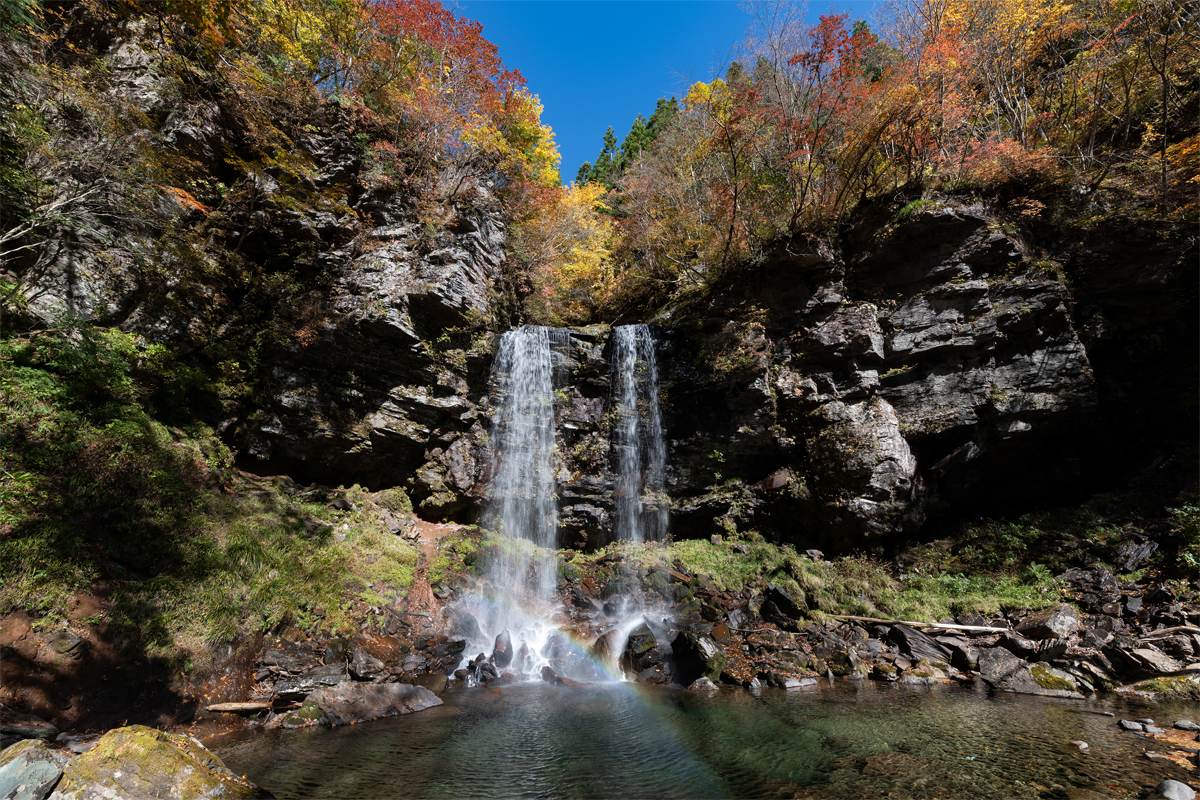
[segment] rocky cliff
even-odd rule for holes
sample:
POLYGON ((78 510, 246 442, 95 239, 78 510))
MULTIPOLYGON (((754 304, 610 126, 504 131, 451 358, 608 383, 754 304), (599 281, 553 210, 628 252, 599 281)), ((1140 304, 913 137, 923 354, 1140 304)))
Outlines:
MULTIPOLYGON (((659 356, 673 533, 681 538, 752 529, 777 540, 849 547, 919 528, 929 519, 1017 506, 1102 486, 1196 441, 1197 306, 1195 241, 1182 227, 1114 215, 1085 198, 1046 198, 1051 205, 907 197, 860 208, 833 241, 783 241, 763 259, 651 314, 659 356)), ((496 335, 514 321, 504 266, 506 220, 486 179, 446 164, 423 190, 370 180, 368 155, 353 145, 353 122, 334 105, 315 105, 290 139, 292 169, 276 159, 238 178, 230 169, 264 153, 249 116, 228 86, 175 87, 162 76, 161 56, 139 45, 146 33, 135 25, 94 40, 112 64, 111 96, 147 115, 158 147, 180 154, 213 184, 237 179, 241 199, 213 209, 188 193, 169 193, 151 218, 132 228, 102 220, 63 245, 28 309, 45 320, 66 309, 118 325, 245 379, 216 391, 221 400, 201 410, 245 460, 329 483, 406 487, 426 518, 475 519, 488 457, 489 373, 496 335)), ((610 539, 613 471, 609 440, 609 328, 572 330, 560 350, 558 413, 561 499, 565 544, 590 547, 610 539)))

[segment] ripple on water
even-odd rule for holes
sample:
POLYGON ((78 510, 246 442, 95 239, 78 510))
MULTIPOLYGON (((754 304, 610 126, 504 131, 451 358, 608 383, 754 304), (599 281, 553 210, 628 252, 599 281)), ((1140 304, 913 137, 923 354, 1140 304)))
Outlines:
MULTIPOLYGON (((1082 712, 1080 702, 1034 698, 953 687, 913 690, 877 684, 847 685, 815 692, 725 691, 712 695, 637 688, 624 683, 581 688, 518 684, 497 694, 476 690, 445 695, 447 706, 405 717, 330 730, 243 732, 211 743, 227 764, 282 797, 321 797, 754 797, 1071 798, 1141 795, 1166 778, 1187 779, 1181 768, 1145 760, 1141 739, 1120 732, 1112 718, 1082 712), (1071 746, 1071 739, 1089 742, 1088 753, 1071 746)), ((1146 708, 1126 708, 1111 699, 1109 707, 1128 716, 1146 716, 1146 708)))

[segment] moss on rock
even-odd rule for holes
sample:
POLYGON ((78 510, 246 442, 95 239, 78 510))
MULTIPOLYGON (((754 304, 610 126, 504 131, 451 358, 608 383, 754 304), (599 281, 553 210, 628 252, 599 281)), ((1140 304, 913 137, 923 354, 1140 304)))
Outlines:
POLYGON ((94 748, 68 764, 55 793, 64 800, 97 796, 118 796, 190 799, 195 798, 253 798, 263 796, 257 786, 233 774, 216 756, 190 737, 136 725, 112 730, 103 736, 94 748))

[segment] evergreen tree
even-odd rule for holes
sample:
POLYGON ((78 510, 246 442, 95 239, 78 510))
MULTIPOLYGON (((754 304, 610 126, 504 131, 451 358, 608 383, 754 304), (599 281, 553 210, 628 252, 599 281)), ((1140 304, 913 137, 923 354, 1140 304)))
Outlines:
POLYGON ((586 161, 580 166, 575 179, 576 184, 581 185, 588 183, 589 179, 589 175, 592 167, 591 163, 586 161))

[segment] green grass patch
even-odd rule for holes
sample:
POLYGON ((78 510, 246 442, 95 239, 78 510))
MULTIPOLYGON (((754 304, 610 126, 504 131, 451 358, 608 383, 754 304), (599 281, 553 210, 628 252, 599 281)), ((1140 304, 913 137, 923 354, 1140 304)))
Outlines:
POLYGON ((656 565, 679 566, 724 591, 737 591, 749 586, 760 592, 773 583, 787 591, 799 605, 807 607, 811 618, 820 620, 834 614, 931 621, 967 613, 993 614, 1003 610, 1037 610, 1059 602, 1059 590, 1049 570, 1037 563, 1009 573, 973 575, 941 572, 911 575, 901 582, 890 564, 864 556, 845 557, 827 564, 797 553, 791 546, 754 541, 724 541, 686 540, 664 545, 613 544, 598 553, 595 558, 618 551, 637 569, 648 570, 656 565))

